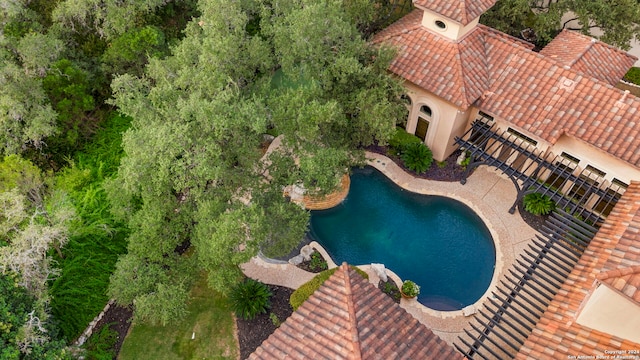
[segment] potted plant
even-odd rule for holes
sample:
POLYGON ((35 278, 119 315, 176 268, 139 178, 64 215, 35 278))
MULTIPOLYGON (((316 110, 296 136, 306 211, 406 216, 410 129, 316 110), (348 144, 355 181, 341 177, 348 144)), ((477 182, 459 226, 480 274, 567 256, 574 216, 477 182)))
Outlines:
POLYGON ((420 292, 420 287, 414 282, 410 280, 405 280, 402 285, 401 290, 400 288, 401 294, 404 298, 413 298, 417 296, 420 292))

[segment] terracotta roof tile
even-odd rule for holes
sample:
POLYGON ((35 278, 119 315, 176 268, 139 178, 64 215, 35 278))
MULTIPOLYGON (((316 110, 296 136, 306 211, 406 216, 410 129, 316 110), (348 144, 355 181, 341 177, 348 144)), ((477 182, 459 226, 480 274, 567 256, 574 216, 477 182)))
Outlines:
POLYGON ((627 349, 640 349, 640 344, 589 328, 576 323, 576 317, 585 299, 590 292, 596 280, 605 282, 637 302, 640 297, 640 250, 640 235, 637 230, 640 225, 640 182, 633 181, 588 247, 553 300, 520 350, 515 359, 555 359, 581 355, 586 356, 604 355, 604 350, 627 349), (629 243, 631 251, 619 251, 620 244, 629 243), (541 351, 540 346, 553 350, 547 353, 541 351))
POLYGON ((560 34, 543 49, 539 53, 571 69, 605 82, 611 85, 617 84, 638 59, 631 55, 614 47, 573 31, 563 30, 560 34))
POLYGON ((414 0, 413 2, 416 7, 430 10, 464 25, 468 24, 475 19, 479 17, 496 3, 496 0, 461 0, 457 1, 445 0, 414 0))
POLYGON ((462 359, 461 355, 434 334, 375 287, 349 267, 344 264, 248 358, 250 359, 317 359, 322 358, 335 359, 462 359))
POLYGON ((415 10, 377 35, 373 42, 385 42, 398 48, 398 54, 389 67, 390 71, 463 109, 473 104, 485 112, 511 122, 516 126, 553 144, 563 135, 574 137, 635 166, 640 168, 640 147, 635 145, 640 134, 640 99, 604 82, 620 76, 621 71, 635 58, 625 55, 608 45, 588 40, 585 36, 566 31, 562 33, 559 42, 550 44, 551 48, 540 53, 535 53, 521 41, 480 24, 458 42, 448 40, 420 26, 421 10, 415 10), (565 49, 561 46, 573 39, 578 43, 565 49), (566 65, 574 60, 573 69, 566 65), (622 140, 620 134, 627 134, 622 140))

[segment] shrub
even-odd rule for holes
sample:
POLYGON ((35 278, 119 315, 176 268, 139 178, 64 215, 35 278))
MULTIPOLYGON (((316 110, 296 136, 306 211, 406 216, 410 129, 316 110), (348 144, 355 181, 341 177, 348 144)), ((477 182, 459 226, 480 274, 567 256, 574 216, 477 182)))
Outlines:
POLYGON ((391 152, 395 155, 398 155, 403 152, 405 148, 409 145, 417 143, 421 143, 421 140, 416 136, 406 132, 403 128, 396 128, 395 132, 389 141, 389 147, 391 148, 391 152))
POLYGON ((97 332, 92 335, 85 344, 86 351, 87 350, 85 358, 89 360, 110 360, 114 358, 116 354, 114 348, 118 337, 118 333, 110 328, 113 323, 106 324, 97 332))
MULTIPOLYGON (((317 275, 308 282, 299 287, 296 291, 293 292, 290 298, 290 303, 294 311, 295 311, 318 289, 338 268, 334 268, 322 272, 317 275)), ((356 267, 350 267, 353 269, 364 278, 368 280, 368 275, 363 271, 356 267)))
POLYGON ((402 155, 402 159, 406 167, 411 170, 419 174, 426 172, 430 167, 432 163, 433 159, 432 152, 427 146, 422 143, 414 143, 406 147, 402 155))
POLYGON ((415 297, 419 295, 420 291, 420 287, 414 282, 410 280, 405 280, 402 285, 401 290, 401 292, 405 295, 409 297, 415 297))
POLYGON ((316 252, 312 253, 311 255, 311 259, 309 265, 310 269, 314 272, 317 272, 322 271, 327 269, 328 267, 326 260, 323 258, 321 254, 316 251, 316 252))
POLYGON ((275 327, 279 327, 282 323, 282 322, 275 313, 274 314, 273 312, 269 314, 269 317, 271 321, 275 327))
POLYGON ((555 204, 548 196, 538 193, 532 193, 526 195, 523 200, 525 210, 535 215, 546 215, 555 209, 555 204))
POLYGON ((272 294, 268 287, 265 284, 252 279, 246 279, 245 281, 238 284, 232 289, 229 297, 231 302, 231 306, 237 316, 247 320, 251 320, 257 315, 261 313, 266 313, 270 306, 270 298, 272 294))

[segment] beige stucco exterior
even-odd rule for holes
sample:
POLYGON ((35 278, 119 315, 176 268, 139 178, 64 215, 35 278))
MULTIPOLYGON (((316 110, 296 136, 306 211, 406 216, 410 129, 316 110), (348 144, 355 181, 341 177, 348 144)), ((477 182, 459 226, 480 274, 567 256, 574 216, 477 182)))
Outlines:
POLYGON ((620 293, 604 284, 598 284, 586 300, 576 320, 578 324, 626 339, 640 343, 640 305, 632 300, 627 296, 620 293))
POLYGON ((420 117, 429 122, 429 126, 424 143, 432 150, 433 158, 437 161, 443 161, 457 148, 454 144, 454 137, 463 135, 469 119, 469 110, 461 109, 429 92, 422 89, 411 82, 405 81, 404 85, 411 102, 406 128, 407 132, 415 134, 418 122, 420 117), (424 104, 431 109, 431 117, 419 110, 424 104))
POLYGON ((475 19, 465 26, 457 22, 442 16, 427 9, 423 9, 423 13, 422 26, 449 39, 454 40, 459 39, 473 29, 478 24, 479 18, 475 19), (444 29, 440 28, 436 25, 436 21, 440 21, 444 23, 445 27, 444 29))
POLYGON ((609 154, 579 140, 568 136, 562 136, 552 148, 553 153, 560 155, 563 152, 567 152, 581 159, 579 166, 585 168, 590 165, 605 172, 605 179, 611 181, 615 178, 627 184, 632 180, 640 180, 640 170, 634 167, 628 163, 614 157, 609 154))

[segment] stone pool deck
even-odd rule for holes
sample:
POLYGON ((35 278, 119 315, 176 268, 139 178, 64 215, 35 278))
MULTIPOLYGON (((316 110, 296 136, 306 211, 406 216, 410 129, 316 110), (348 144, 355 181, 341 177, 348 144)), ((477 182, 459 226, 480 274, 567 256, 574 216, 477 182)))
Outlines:
MULTIPOLYGON (((492 169, 484 166, 476 169, 468 179, 466 185, 462 185, 458 182, 444 182, 421 179, 408 174, 392 161, 383 155, 367 152, 368 164, 376 168, 404 189, 421 194, 446 196, 462 202, 473 209, 483 220, 493 236, 496 246, 496 270, 490 286, 485 295, 473 305, 478 310, 496 288, 497 283, 535 236, 536 231, 526 224, 517 211, 514 215, 507 213, 516 198, 516 190, 512 182, 507 177, 492 169)), ((461 311, 443 312, 431 310, 414 300, 402 299, 401 306, 448 343, 452 344, 468 325, 475 315, 464 316, 461 311)), ((256 257, 242 266, 243 272, 248 276, 266 283, 295 288, 311 279, 314 275, 287 263, 277 263, 256 257)), ((371 282, 377 285, 378 278, 367 264, 356 264, 369 273, 371 282)), ((397 282, 401 279, 391 273, 391 277, 397 282)), ((326 254, 322 248, 322 254, 326 254)))

